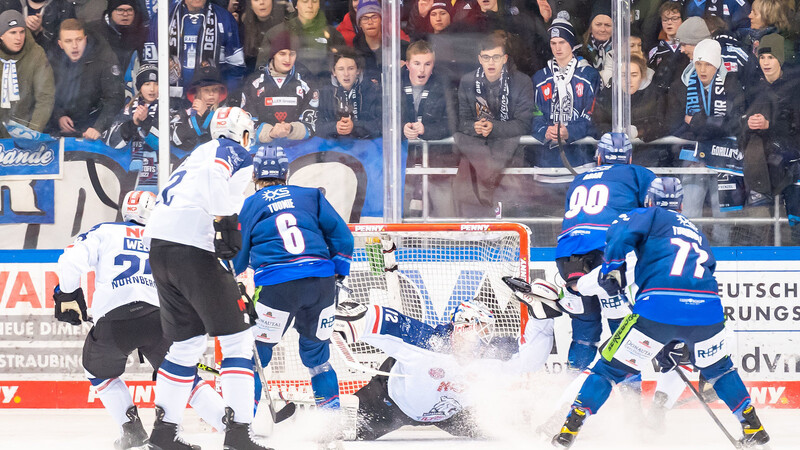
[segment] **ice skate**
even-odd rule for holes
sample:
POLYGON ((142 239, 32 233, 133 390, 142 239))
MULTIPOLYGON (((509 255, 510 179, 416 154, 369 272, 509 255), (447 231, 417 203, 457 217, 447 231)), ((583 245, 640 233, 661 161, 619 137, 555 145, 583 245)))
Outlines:
POLYGON ((178 425, 173 423, 164 422, 165 411, 160 406, 155 406, 156 419, 154 425, 148 444, 151 446, 152 450, 201 450, 200 446, 190 444, 186 442, 178 435, 179 429, 178 425))
POLYGON ((567 448, 571 447, 575 440, 579 431, 587 417, 587 413, 582 408, 573 408, 570 412, 559 433, 553 437, 552 442, 553 446, 559 448, 567 448))
POLYGON ((763 445, 769 442, 770 438, 765 430, 756 414, 755 409, 751 404, 743 412, 744 420, 741 422, 744 436, 740 441, 744 448, 762 448, 763 445))
POLYGON ((226 406, 223 422, 226 426, 225 436, 223 450, 273 450, 254 441, 251 431, 251 424, 234 422, 234 410, 226 406))
POLYGON ((659 434, 665 433, 665 420, 667 409, 665 405, 668 400, 668 396, 665 392, 657 391, 653 394, 653 399, 649 410, 647 413, 645 420, 645 425, 652 431, 659 434))
POLYGON ((146 432, 138 415, 137 408, 136 406, 132 406, 126 410, 126 415, 129 420, 128 422, 122 424, 122 436, 114 442, 115 450, 121 450, 142 447, 145 443, 148 437, 146 432))

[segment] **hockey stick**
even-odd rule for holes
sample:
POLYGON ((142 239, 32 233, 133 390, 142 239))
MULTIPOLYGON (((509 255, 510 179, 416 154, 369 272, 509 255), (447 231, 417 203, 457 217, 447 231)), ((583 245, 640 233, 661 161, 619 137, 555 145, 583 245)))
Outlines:
POLYGON ((732 436, 710 408, 696 388, 692 384, 686 376, 680 366, 676 366, 675 369, 683 381, 689 388, 697 399, 699 400, 703 407, 734 447, 738 449, 742 448, 742 444, 732 436))

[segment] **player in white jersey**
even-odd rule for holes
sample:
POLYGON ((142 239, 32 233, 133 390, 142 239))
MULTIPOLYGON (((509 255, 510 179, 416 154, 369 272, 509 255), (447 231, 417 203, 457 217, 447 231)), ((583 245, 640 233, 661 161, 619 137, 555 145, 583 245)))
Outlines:
POLYGON ((197 363, 207 348, 209 334, 218 338, 222 353, 220 382, 225 403, 225 450, 254 450, 267 448, 251 440, 250 425, 253 419, 253 338, 248 303, 243 299, 233 274, 230 261, 242 246, 237 215, 246 197, 245 191, 252 175, 252 158, 247 150, 253 131, 253 120, 249 113, 237 107, 219 108, 212 118, 210 129, 213 140, 197 147, 172 174, 158 196, 158 202, 145 231, 145 239, 150 241, 150 261, 160 300, 162 325, 166 337, 174 341, 158 372, 156 383, 156 421, 149 441, 152 446, 165 450, 197 449, 177 436, 185 403, 191 392, 191 380, 197 363))
MULTIPOLYGON (((119 378, 125 370, 126 362, 130 354, 137 350, 155 369, 161 364, 171 343, 163 337, 159 312, 159 304, 154 281, 149 269, 148 250, 141 238, 148 217, 155 204, 155 193, 142 191, 132 191, 125 196, 121 209, 124 222, 99 224, 77 238, 75 242, 67 247, 58 262, 59 285, 54 294, 56 319, 77 325, 90 320, 80 283, 83 275, 93 270, 95 274, 93 303, 90 310, 96 321, 85 341, 82 362, 87 376, 105 407, 121 428, 121 437, 114 443, 117 449, 141 447, 147 437, 126 384, 119 378)), ((224 404, 216 391, 199 377, 193 379, 193 392, 189 402, 205 420, 218 429, 222 430, 221 418, 224 412, 224 404)))
POLYGON ((355 394, 359 399, 356 437, 360 440, 374 440, 405 425, 434 425, 454 435, 478 438, 484 434, 474 419, 476 392, 490 385, 499 386, 512 382, 522 373, 536 371, 543 366, 552 348, 553 340, 553 319, 532 319, 528 320, 523 339, 494 337, 494 318, 491 311, 480 301, 461 302, 454 313, 452 322, 434 327, 404 315, 392 308, 371 305, 367 311, 361 340, 382 350, 389 356, 379 369, 397 376, 376 376, 355 394))

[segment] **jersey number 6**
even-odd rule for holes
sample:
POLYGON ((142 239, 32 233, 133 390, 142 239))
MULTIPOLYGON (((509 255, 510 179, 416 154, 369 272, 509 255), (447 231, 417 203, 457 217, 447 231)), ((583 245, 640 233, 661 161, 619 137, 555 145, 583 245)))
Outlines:
POLYGON ((276 221, 276 225, 284 244, 286 251, 295 255, 303 253, 305 249, 305 242, 301 231, 297 226, 297 220, 293 214, 289 213, 284 213, 277 216, 276 221))

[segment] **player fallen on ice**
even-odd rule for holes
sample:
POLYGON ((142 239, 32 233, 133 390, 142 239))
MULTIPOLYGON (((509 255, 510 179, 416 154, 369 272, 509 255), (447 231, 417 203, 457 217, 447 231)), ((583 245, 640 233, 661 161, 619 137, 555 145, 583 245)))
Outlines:
MULTIPOLYGON (((725 337, 725 320, 714 273, 716 262, 706 237, 693 223, 679 213, 682 205, 683 192, 679 179, 666 177, 654 180, 647 192, 645 206, 621 215, 608 229, 606 246, 598 282, 613 296, 627 285, 624 275, 626 255, 633 250, 638 258, 635 268, 635 276, 639 289, 632 313, 625 318, 609 341, 602 347, 601 356, 591 369, 591 373, 584 382, 560 431, 552 440, 554 447, 569 448, 573 444, 584 422, 590 415, 595 414, 608 398, 614 384, 622 381, 630 374, 639 374, 643 364, 648 364, 659 351, 676 340, 683 342, 689 352, 691 362, 700 372, 741 423, 743 434, 740 444, 750 447, 768 443, 769 437, 757 416, 747 390, 732 362, 725 337)), ((661 370, 676 369, 678 363, 676 354, 661 370)))
POLYGON ((223 355, 219 379, 225 404, 224 416, 225 432, 224 449, 229 450, 258 450, 267 448, 252 440, 253 345, 252 322, 248 306, 229 267, 229 262, 242 246, 237 215, 246 197, 245 192, 252 173, 252 159, 247 149, 253 135, 253 120, 249 113, 237 107, 227 107, 215 110, 210 127, 212 140, 197 147, 174 171, 158 196, 158 201, 144 232, 145 242, 150 244, 150 264, 161 304, 161 319, 164 336, 174 342, 158 371, 155 393, 156 419, 149 441, 152 448, 164 450, 182 450, 199 448, 184 441, 178 434, 184 406, 191 392, 196 365, 207 349, 209 335, 217 337, 223 355))
MULTIPOLYGON (((253 329, 259 358, 263 367, 267 367, 272 358, 272 351, 292 323, 299 334, 299 354, 303 365, 308 368, 316 405, 327 410, 339 411, 340 405, 338 377, 330 363, 330 338, 333 331, 336 306, 336 278, 342 279, 349 274, 354 244, 353 236, 346 223, 333 208, 319 189, 287 185, 288 162, 282 150, 263 143, 256 149, 252 175, 257 191, 245 201, 239 216, 242 233, 242 249, 233 262, 238 274, 250 266, 254 271, 253 280, 256 287, 253 299, 256 303, 257 320, 253 329)), ((261 397, 260 382, 256 382, 256 399, 261 397)))
MULTIPOLYGON (((489 385, 498 386, 525 372, 533 372, 542 368, 552 348, 553 338, 553 319, 543 316, 541 320, 534 318, 528 321, 524 333, 524 340, 509 336, 501 337, 494 334, 495 316, 484 303, 474 300, 461 302, 454 312, 451 322, 434 327, 403 314, 394 309, 375 305, 368 306, 364 319, 355 320, 337 315, 337 331, 342 333, 349 342, 361 340, 384 351, 389 357, 382 363, 380 370, 397 376, 376 375, 354 395, 359 399, 356 438, 360 440, 374 440, 405 425, 433 425, 455 436, 480 437, 485 435, 475 417, 476 401, 475 394, 489 385)), ((551 301, 557 298, 557 287, 550 285, 547 294, 551 301)))
MULTIPOLYGON (((58 262, 59 284, 54 291, 55 316, 58 320, 76 325, 90 320, 81 284, 82 275, 91 271, 95 273, 93 304, 91 311, 96 320, 84 343, 82 361, 87 376, 104 406, 121 429, 121 436, 115 443, 116 450, 142 447, 148 436, 142 424, 127 385, 120 378, 125 370, 128 357, 135 351, 146 358, 155 371, 162 364, 171 342, 163 337, 157 292, 149 267, 147 248, 140 237, 157 200, 154 193, 145 191, 133 191, 126 194, 120 209, 123 222, 102 223, 79 235, 75 242, 67 247, 58 262)), ((218 430, 223 430, 224 403, 215 390, 196 374, 191 381, 192 391, 189 403, 203 419, 218 430)))

